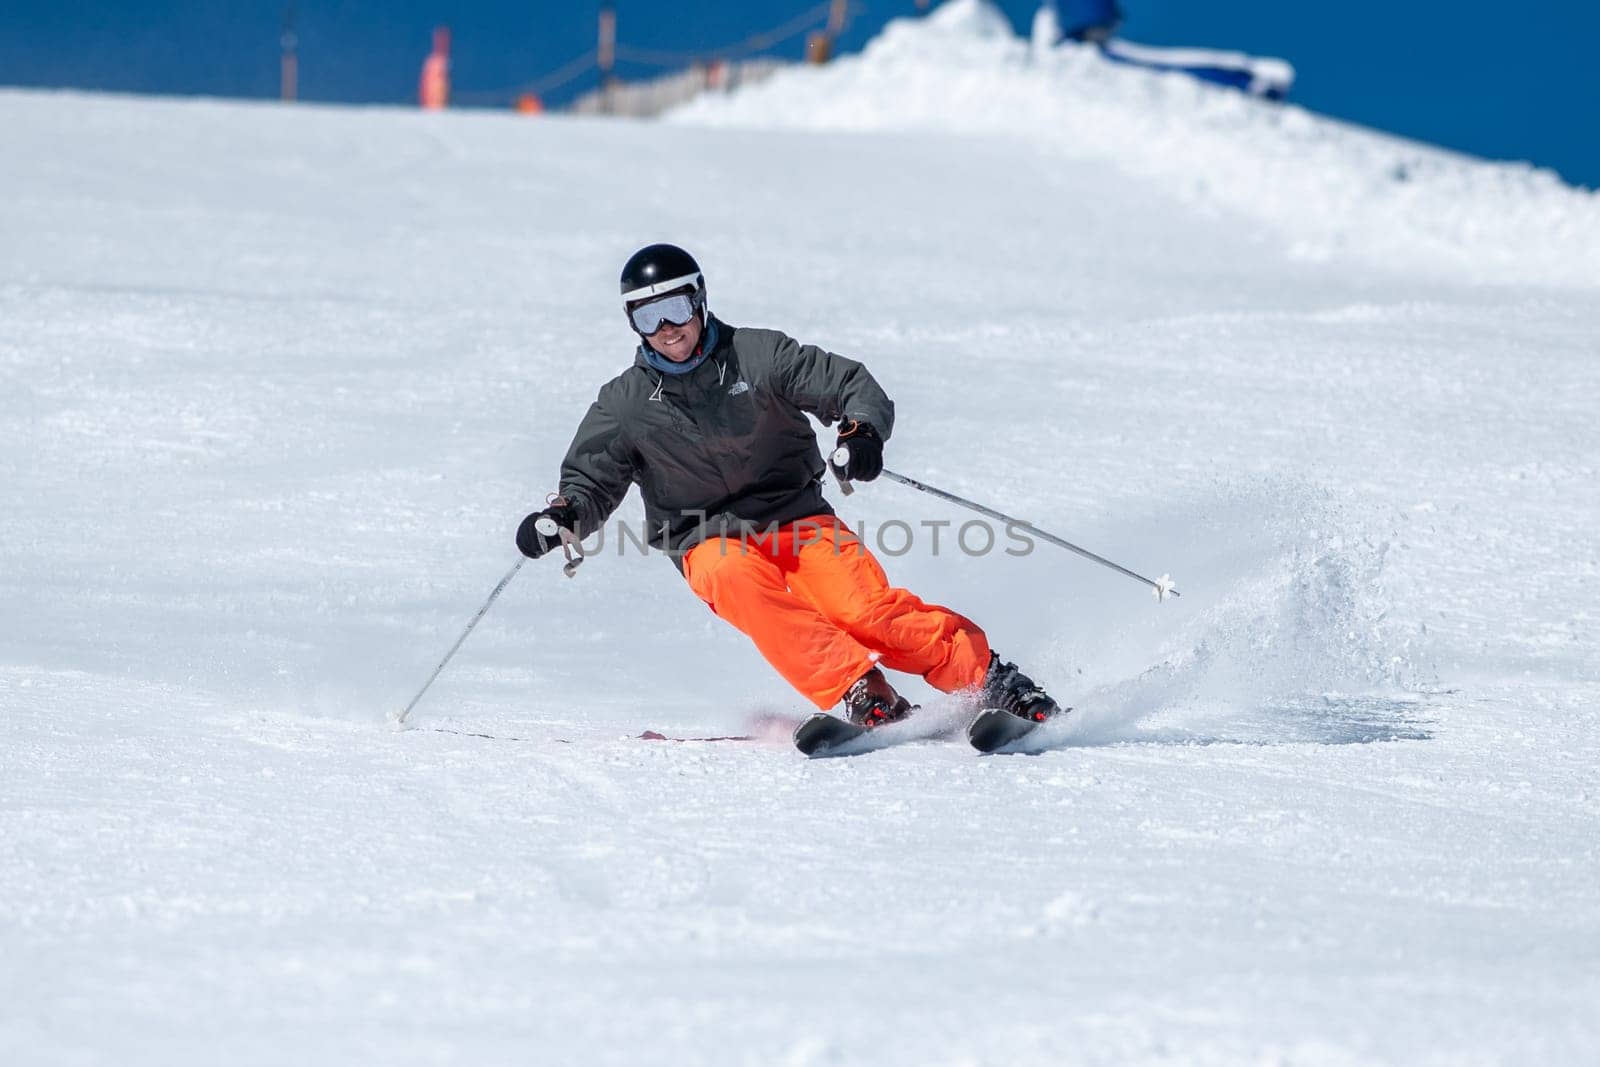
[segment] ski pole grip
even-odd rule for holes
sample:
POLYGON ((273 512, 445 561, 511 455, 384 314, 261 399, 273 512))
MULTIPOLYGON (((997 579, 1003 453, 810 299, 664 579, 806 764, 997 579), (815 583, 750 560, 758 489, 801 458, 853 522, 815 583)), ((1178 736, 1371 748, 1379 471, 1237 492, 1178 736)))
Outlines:
POLYGON ((852 495, 854 491, 852 484, 840 474, 840 471, 847 469, 850 458, 849 446, 839 445, 830 456, 830 463, 837 482, 842 493, 847 496, 852 495))
POLYGON ((551 515, 541 515, 533 521, 536 532, 543 537, 550 538, 559 537, 566 561, 563 567, 563 572, 568 579, 575 577, 578 567, 585 557, 580 540, 575 532, 561 527, 551 515))

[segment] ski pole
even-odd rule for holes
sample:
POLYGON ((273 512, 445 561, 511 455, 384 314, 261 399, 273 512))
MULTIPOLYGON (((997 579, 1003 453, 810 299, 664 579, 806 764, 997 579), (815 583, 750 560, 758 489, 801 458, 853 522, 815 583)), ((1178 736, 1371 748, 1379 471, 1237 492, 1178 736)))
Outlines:
POLYGON ((517 562, 498 583, 457 640, 415 696, 405 708, 392 718, 396 729, 402 728, 407 717, 456 653, 462 646, 467 638, 495 601, 515 576, 525 561, 522 557, 517 562))
MULTIPOLYGON (((885 468, 881 472, 883 476, 911 488, 962 506, 991 518, 1002 521, 1151 587, 1158 601, 1170 596, 1180 596, 1170 575, 1164 575, 1159 579, 1150 579, 1027 522, 946 491, 928 485, 885 468)), ((837 470, 847 466, 849 459, 848 446, 839 446, 830 458, 841 491, 847 495, 853 494, 853 486, 847 481, 837 476, 837 470)))
MULTIPOLYGON (((520 557, 517 562, 498 583, 452 647, 410 703, 391 719, 397 729, 403 726, 407 717, 492 605, 527 560, 520 557)), ((562 572, 569 578, 573 578, 586 555, 575 531, 560 526, 552 519, 543 516, 536 524, 537 531, 546 537, 559 536, 565 560, 562 572)))

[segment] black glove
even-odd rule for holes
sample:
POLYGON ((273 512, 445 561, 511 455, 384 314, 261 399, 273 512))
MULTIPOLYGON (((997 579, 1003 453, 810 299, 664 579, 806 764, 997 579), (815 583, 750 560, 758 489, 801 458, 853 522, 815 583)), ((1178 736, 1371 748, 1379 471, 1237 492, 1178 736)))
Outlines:
POLYGON ((872 481, 883 471, 883 441, 877 430, 870 424, 849 419, 841 422, 835 450, 835 457, 841 447, 848 452, 848 460, 842 467, 830 458, 830 466, 838 478, 845 481, 872 481))
POLYGON ((576 506, 564 501, 558 501, 541 511, 528 515, 519 526, 516 536, 517 547, 527 557, 536 559, 561 545, 559 532, 544 533, 537 529, 539 525, 548 525, 540 520, 552 520, 556 527, 575 530, 578 519, 576 506))

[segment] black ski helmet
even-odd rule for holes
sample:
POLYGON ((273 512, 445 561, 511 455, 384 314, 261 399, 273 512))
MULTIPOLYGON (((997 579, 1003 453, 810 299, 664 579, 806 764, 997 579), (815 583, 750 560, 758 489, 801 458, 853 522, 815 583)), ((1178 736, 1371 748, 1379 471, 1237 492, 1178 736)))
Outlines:
POLYGON ((705 279, 697 262, 688 252, 674 245, 661 243, 647 246, 634 253, 626 262, 621 273, 620 286, 626 315, 639 302, 677 290, 689 288, 697 309, 704 310, 706 293, 705 279))

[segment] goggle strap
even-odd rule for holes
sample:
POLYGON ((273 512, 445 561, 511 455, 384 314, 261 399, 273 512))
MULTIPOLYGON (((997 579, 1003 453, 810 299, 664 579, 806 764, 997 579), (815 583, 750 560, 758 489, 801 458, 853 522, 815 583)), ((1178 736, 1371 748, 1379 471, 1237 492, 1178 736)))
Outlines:
POLYGON ((691 286, 698 293, 703 286, 701 273, 695 273, 654 283, 622 294, 622 298, 625 303, 631 303, 668 292, 675 289, 691 286))

